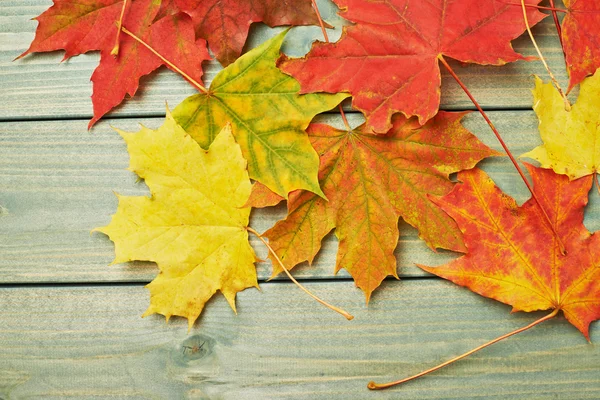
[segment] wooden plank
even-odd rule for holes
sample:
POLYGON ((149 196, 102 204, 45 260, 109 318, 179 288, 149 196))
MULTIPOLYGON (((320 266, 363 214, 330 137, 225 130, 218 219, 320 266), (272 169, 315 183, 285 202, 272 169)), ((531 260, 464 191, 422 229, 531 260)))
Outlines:
MULTIPOLYGON (((147 291, 140 287, 3 288, 0 293, 0 398, 126 398, 273 399, 358 399, 435 398, 596 399, 600 397, 600 347, 587 342, 581 334, 561 317, 495 345, 448 368, 392 391, 370 393, 364 385, 370 380, 384 381, 413 374, 535 320, 544 314, 509 314, 509 307, 478 296, 449 283, 436 280, 414 280, 387 283, 366 308, 362 294, 348 282, 308 283, 310 289, 350 311, 357 317, 349 322, 309 299, 289 283, 262 284, 262 292, 251 289, 240 294, 238 299, 239 315, 235 316, 222 297, 211 302, 196 327, 188 334, 186 322, 176 318, 167 326, 161 316, 138 318, 148 304, 147 291)), ((592 325, 592 341, 600 340, 600 325, 592 325)))
MULTIPOLYGON (((90 97, 92 89, 89 79, 98 61, 98 54, 82 55, 60 64, 62 55, 58 53, 37 54, 15 62, 11 61, 27 49, 34 35, 37 22, 30 20, 44 11, 51 4, 51 0, 3 0, 0 4, 0 92, 3 102, 0 112, 0 120, 12 120, 50 118, 90 118, 92 110, 90 97)), ((452 64, 480 103, 487 108, 515 109, 530 108, 531 104, 530 90, 533 84, 532 74, 546 75, 540 62, 518 62, 501 67, 462 66, 458 63, 452 64)), ((187 96, 194 93, 193 88, 177 75, 167 70, 156 73, 144 81, 137 96, 112 113, 113 116, 163 116, 165 100, 173 107, 187 96)), ((567 78, 563 57, 552 20, 548 18, 533 29, 540 45, 558 79, 566 85, 567 78)), ((318 27, 295 27, 288 37, 284 51, 298 57, 308 51, 311 42, 322 37, 318 27)), ((472 105, 456 83, 444 71, 442 107, 446 109, 471 109, 472 105)), ((320 0, 319 4, 324 16, 336 29, 331 35, 331 40, 336 40, 341 33, 342 19, 335 15, 335 6, 327 0, 320 0)), ((251 36, 250 48, 272 36, 281 29, 271 29, 257 24, 251 36)), ((514 41, 515 50, 527 55, 535 55, 529 39, 526 35, 514 41)), ((206 64, 206 82, 209 83, 221 68, 216 62, 206 64)))
MULTIPOLYGON (((108 238, 100 234, 89 235, 90 229, 107 224, 117 205, 113 191, 126 195, 142 195, 148 193, 144 183, 136 183, 135 175, 125 170, 128 164, 126 148, 118 134, 104 124, 92 133, 86 132, 86 121, 72 121, 0 123, 0 203, 4 208, 4 216, 0 218, 0 282, 109 282, 132 281, 148 282, 156 274, 156 267, 142 263, 108 266, 113 257, 113 247, 108 238)), ((517 155, 529 150, 539 143, 536 118, 532 111, 494 112, 490 116, 504 135, 509 146, 517 155)), ((436 266, 452 258, 449 252, 432 253, 418 238, 415 230, 401 222, 401 239, 396 253, 401 276, 423 276, 422 272, 414 266, 415 262, 436 266)), ((506 192, 523 201, 529 196, 507 157, 484 161, 483 166, 506 192)), ((335 237, 331 234, 325 241, 324 248, 312 267, 301 267, 296 270, 298 278, 332 278, 337 248, 335 237)), ((262 233, 285 215, 285 208, 281 206, 274 209, 255 210, 250 225, 262 233)), ((465 125, 491 147, 500 148, 483 119, 477 113, 465 117, 465 125)), ((590 230, 600 229, 600 206, 597 195, 593 192, 588 224, 590 230)), ((128 130, 138 130, 137 120, 112 120, 115 126, 128 130)), ((260 262, 257 267, 262 280, 270 275, 270 262, 260 262)), ((254 237, 251 242, 261 257, 266 258, 266 252, 258 240, 254 237)), ((321 122, 327 122, 342 127, 338 116, 319 117, 321 122)), ((147 119, 140 121, 151 127, 158 127, 163 119, 147 119)), ((360 121, 358 114, 350 114, 351 123, 355 125, 360 121)), ((342 270, 337 277, 349 277, 342 270)))

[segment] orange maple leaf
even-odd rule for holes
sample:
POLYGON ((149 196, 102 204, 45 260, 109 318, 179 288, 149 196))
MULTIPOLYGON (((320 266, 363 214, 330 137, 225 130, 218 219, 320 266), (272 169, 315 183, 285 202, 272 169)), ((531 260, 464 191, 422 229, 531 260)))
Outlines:
POLYGON ((434 201, 456 221, 463 233, 468 253, 452 262, 436 268, 421 266, 424 270, 463 286, 479 294, 513 306, 513 311, 561 310, 566 318, 589 339, 589 324, 600 318, 600 235, 591 234, 583 224, 584 211, 593 179, 589 176, 570 182, 568 177, 556 174, 551 170, 542 169, 527 165, 535 185, 535 190, 565 246, 567 254, 562 256, 555 236, 531 199, 519 208, 513 199, 502 192, 483 171, 476 169, 458 174, 461 183, 449 194, 434 201))
MULTIPOLYGON (((397 277, 394 251, 399 241, 398 221, 400 217, 419 230, 420 237, 432 248, 443 248, 458 251, 465 251, 460 231, 454 221, 428 199, 429 194, 443 195, 450 192, 453 186, 448 174, 472 167, 483 158, 499 154, 486 146, 461 125, 460 120, 466 114, 442 112, 422 127, 413 119, 408 120, 398 114, 393 121, 393 128, 385 135, 375 135, 368 132, 365 124, 351 131, 339 130, 323 124, 312 124, 308 130, 309 138, 320 156, 319 181, 328 201, 308 191, 293 191, 289 197, 287 218, 264 233, 286 267, 291 268, 303 261, 311 262, 320 248, 322 239, 335 227, 339 243, 336 271, 343 268, 349 271, 358 286, 366 293, 367 301, 385 277, 391 275, 397 277)), ((255 185, 250 203, 255 206, 276 203, 278 199, 268 195, 260 186, 255 185)), ((274 275, 282 271, 275 267, 274 275)))

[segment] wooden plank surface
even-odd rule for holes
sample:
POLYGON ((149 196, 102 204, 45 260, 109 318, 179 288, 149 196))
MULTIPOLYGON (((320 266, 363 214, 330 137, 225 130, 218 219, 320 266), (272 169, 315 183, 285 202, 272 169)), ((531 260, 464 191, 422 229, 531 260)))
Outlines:
MULTIPOLYGON (((33 55, 14 62, 12 60, 27 49, 33 37, 37 22, 30 20, 51 5, 51 0, 1 0, 0 5, 0 94, 3 104, 0 108, 0 120, 15 120, 49 118, 89 118, 92 114, 90 77, 97 64, 99 57, 96 53, 78 56, 60 64, 63 55, 59 52, 33 55)), ((517 62, 500 68, 452 63, 457 72, 483 106, 493 109, 517 109, 530 108, 531 100, 532 74, 546 75, 540 62, 517 62)), ((173 107, 195 91, 190 85, 174 73, 163 70, 144 80, 138 95, 110 115, 124 116, 163 116, 165 100, 173 107)), ((567 77, 562 53, 551 18, 547 18, 533 29, 541 48, 559 80, 566 86, 567 77)), ((294 27, 286 40, 284 51, 296 57, 307 52, 312 41, 323 38, 318 27, 294 27)), ((452 79, 444 70, 442 108, 447 109, 473 109, 472 104, 452 79)), ((336 16, 333 4, 326 0, 321 0, 319 4, 324 16, 337 29, 331 33, 331 40, 336 40, 341 33, 342 19, 336 16)), ((248 47, 253 47, 279 31, 257 24, 248 47)), ((514 49, 526 55, 536 54, 526 35, 514 41, 514 49)), ((206 77, 205 81, 208 85, 221 67, 214 61, 205 66, 206 77)))
MULTIPOLYGON (((291 284, 281 282, 262 284, 262 292, 249 290, 239 294, 238 303, 239 315, 235 316, 223 298, 210 302, 197 326, 187 335, 185 321, 176 318, 167 326, 161 316, 139 318, 147 304, 148 292, 140 287, 78 287, 0 288, 0 399, 108 398, 171 399, 437 399, 441 398, 554 399, 560 398, 595 399, 600 398, 600 347, 589 342, 561 317, 493 346, 451 367, 392 391, 370 393, 365 386, 370 379, 382 381, 415 373, 532 321, 544 314, 509 314, 509 307, 488 300, 440 280, 413 280, 386 284, 366 309, 361 293, 348 282, 308 284, 309 288, 353 313, 357 319, 349 322, 312 301, 291 284)), ((592 340, 600 340, 598 325, 592 329, 592 340)))
MULTIPOLYGON (((188 334, 186 322, 177 318, 167 326, 161 316, 139 317, 148 305, 148 291, 141 286, 153 278, 157 268, 148 262, 109 266, 114 248, 106 236, 88 233, 94 227, 107 223, 117 204, 113 190, 126 195, 147 195, 146 187, 125 169, 129 161, 123 142, 109 125, 136 131, 138 121, 155 128, 161 124, 166 100, 172 108, 194 90, 187 83, 170 71, 161 71, 144 80, 138 96, 111 114, 120 118, 101 121, 91 133, 85 131, 92 109, 90 76, 98 61, 98 54, 87 54, 60 64, 60 53, 36 55, 12 62, 32 40, 37 22, 29 20, 47 9, 52 0, 1 0, 0 5, 0 137, 0 379, 0 400, 30 398, 67 398, 314 399, 483 398, 514 399, 600 398, 600 351, 562 318, 557 318, 435 374, 392 391, 372 393, 364 387, 371 378, 380 381, 411 375, 539 318, 542 314, 509 314, 510 308, 428 275, 413 267, 414 262, 437 265, 454 257, 448 252, 433 253, 418 239, 415 230, 401 223, 397 260, 402 282, 388 280, 373 296, 369 305, 344 271, 332 276, 337 243, 331 234, 313 267, 299 267, 295 273, 315 293, 356 315, 351 323, 312 301, 285 280, 261 283, 262 292, 247 289, 238 296, 238 317, 220 296, 210 301, 201 319, 188 334)), ((532 73, 545 75, 540 63, 517 62, 500 68, 452 64, 484 107, 494 111, 490 115, 516 155, 539 145, 536 117, 531 110, 532 73)), ((482 164, 504 191, 523 202, 528 196, 507 158, 496 158, 482 164)), ((566 83, 565 65, 550 17, 533 29, 560 82, 566 83)), ((317 27, 292 28, 283 51, 300 57, 321 34, 317 27)), ((456 110, 473 108, 457 85, 444 72, 442 108, 456 110)), ((262 232, 286 214, 284 206, 253 212, 251 226, 262 232)), ((491 147, 500 148, 479 115, 469 115, 464 124, 491 147)), ((593 192, 586 216, 588 230, 600 230, 600 196, 593 192)), ((338 38, 343 21, 335 16, 335 7, 326 0, 318 0, 324 17, 336 27, 331 39, 338 38)), ((256 25, 249 48, 280 31, 256 25)), ((535 54, 527 36, 514 41, 515 49, 527 55, 535 54)), ((209 83, 221 67, 213 61, 204 66, 209 83)), ((257 264, 261 281, 270 275, 268 261, 257 264)), ((340 126, 339 116, 331 113, 318 119, 340 126)), ((600 324, 592 324, 592 341, 600 340, 600 324)), ((252 243, 261 257, 267 254, 255 238, 252 243)), ((360 115, 350 114, 351 124, 360 124, 360 115)))
MULTIPOLYGON (((146 195, 148 191, 143 183, 136 182, 136 176, 125 170, 129 160, 124 142, 106 123, 92 133, 86 132, 86 120, 70 121, 0 123, 0 203, 4 208, 4 215, 0 220, 0 283, 69 282, 148 282, 156 273, 156 267, 142 263, 108 266, 114 255, 113 244, 102 234, 89 235, 92 228, 107 224, 118 206, 113 191, 126 195, 146 195)), ((413 265, 417 262, 434 266, 447 261, 453 256, 448 252, 433 253, 417 236, 416 230, 406 224, 400 223, 401 238, 396 252, 400 276, 422 276, 423 272, 413 265)), ((491 116, 515 154, 522 154, 539 143, 536 115, 530 111, 492 112, 491 116)), ((503 189, 521 201, 528 199, 527 191, 506 156, 488 160, 482 164, 503 189)), ((338 242, 331 234, 325 242, 324 248, 312 267, 301 267, 295 272, 298 278, 332 278, 338 242)), ((285 216, 285 206, 279 206, 274 209, 254 210, 250 226, 262 232, 285 216)), ((490 146, 501 149, 478 113, 465 117, 465 125, 490 146)), ((600 205, 594 192, 589 214, 588 229, 600 229, 600 205)), ((111 120, 116 127, 128 130, 138 130, 138 120, 111 120)), ((270 274, 270 262, 260 262, 258 268, 260 277, 265 280, 270 274)), ((260 256, 266 258, 264 247, 254 236, 251 241, 260 256)), ((162 119, 157 118, 139 121, 150 127, 160 126, 162 119)), ((339 116, 320 117, 320 121, 340 125, 339 116)), ((359 121, 357 114, 352 114, 351 122, 356 125, 359 121)), ((337 277, 349 277, 343 270, 337 277)))

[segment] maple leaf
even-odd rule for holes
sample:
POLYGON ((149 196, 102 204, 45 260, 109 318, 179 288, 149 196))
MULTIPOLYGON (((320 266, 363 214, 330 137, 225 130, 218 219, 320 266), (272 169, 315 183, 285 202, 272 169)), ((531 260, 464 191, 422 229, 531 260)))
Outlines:
MULTIPOLYGON (((441 57, 447 56, 463 62, 491 65, 501 65, 524 58, 513 50, 510 41, 521 35, 525 28, 521 10, 503 0, 468 0, 449 2, 442 0, 423 1, 419 0, 333 0, 343 10, 339 15, 357 24, 346 28, 337 43, 315 43, 306 57, 299 59, 281 59, 280 68, 300 81, 303 93, 349 91, 353 97, 353 107, 363 112, 371 131, 378 133, 387 132, 391 127, 391 116, 398 111, 408 117, 417 116, 422 124, 434 116, 439 108, 441 76, 438 62, 441 57)), ((546 16, 535 9, 529 9, 528 16, 531 26, 546 16)), ((538 4, 540 0, 527 0, 526 4, 538 4)))
POLYGON ((161 4, 160 8, 156 17, 156 21, 166 16, 173 15, 174 15, 180 12, 180 10, 175 3, 174 0, 161 0, 161 4))
POLYGON ((600 68, 600 3, 596 0, 563 0, 568 12, 562 22, 562 40, 564 48, 567 68, 570 77, 569 86, 569 91, 576 85, 580 83, 586 76, 594 74, 596 69, 600 68))
POLYGON ((90 51, 103 49, 108 41, 114 40, 117 30, 116 24, 123 5, 123 0, 82 0, 75 2, 64 0, 54 0, 54 5, 34 19, 39 22, 34 39, 28 49, 18 57, 20 58, 34 52, 46 52, 58 50, 65 50, 64 59, 90 51))
POLYGON ((163 314, 168 319, 173 315, 186 317, 191 327, 200 314, 205 304, 219 289, 234 310, 236 293, 249 287, 258 287, 254 264, 256 257, 248 242, 248 225, 250 209, 240 207, 247 201, 251 187, 246 168, 246 163, 228 125, 218 134, 208 150, 203 150, 174 120, 168 111, 164 125, 155 131, 145 128, 136 133, 119 132, 126 142, 131 159, 130 169, 144 179, 152 194, 150 198, 142 196, 119 196, 119 206, 109 225, 95 230, 106 233, 115 244, 115 263, 137 260, 155 261, 160 269, 159 275, 148 285, 151 295, 150 306, 143 316, 156 313, 163 314))
POLYGON ((320 94, 298 95, 299 85, 293 78, 280 72, 275 66, 286 32, 282 32, 244 55, 217 75, 212 82, 207 94, 201 93, 187 98, 173 111, 173 115, 180 125, 206 149, 226 122, 231 121, 234 134, 248 163, 250 177, 263 183, 273 191, 285 197, 293 189, 306 189, 323 196, 317 180, 318 156, 312 147, 304 130, 316 114, 330 110, 342 101, 349 94, 320 94))
POLYGON ((178 7, 193 17, 197 35, 207 40, 212 51, 223 66, 227 66, 236 60, 240 55, 247 38, 250 25, 256 22, 263 22, 272 27, 283 25, 318 25, 318 20, 309 0, 246 0, 242 1, 236 0, 175 0, 178 7))
MULTIPOLYGON (((39 23, 34 40, 29 48, 21 57, 33 52, 43 52, 65 49, 65 58, 90 51, 101 50, 101 57, 99 65, 92 75, 93 88, 92 101, 94 109, 94 115, 90 122, 90 127, 113 108, 122 102, 126 95, 134 96, 138 88, 140 78, 150 73, 163 65, 170 66, 146 47, 128 35, 120 35, 120 52, 116 58, 111 53, 117 32, 116 24, 123 6, 123 1, 107 0, 83 0, 75 2, 63 0, 55 0, 54 5, 37 18, 39 23)), ((150 0, 138 0, 128 3, 123 26, 148 44, 164 57, 193 79, 200 82, 203 75, 201 65, 203 61, 210 59, 204 39, 196 40, 192 21, 190 17, 183 13, 175 13, 170 1, 150 0)))
POLYGON ((468 253, 460 258, 438 268, 419 266, 429 272, 467 288, 479 294, 513 306, 513 311, 561 310, 566 318, 589 339, 589 324, 600 316, 600 234, 590 234, 583 224, 584 209, 592 183, 592 177, 586 177, 570 182, 566 176, 558 175, 551 171, 527 165, 539 197, 554 223, 567 252, 566 256, 561 254, 556 238, 532 200, 519 207, 513 199, 503 193, 483 171, 476 169, 459 173, 459 180, 464 183, 457 185, 451 193, 434 201, 456 221, 463 233, 468 253))
MULTIPOLYGON (((420 237, 432 248, 440 247, 457 251, 465 250, 460 232, 453 220, 428 199, 429 194, 447 194, 453 186, 448 174, 473 166, 483 158, 500 154, 487 147, 461 125, 460 120, 466 114, 441 112, 422 128, 415 119, 408 120, 399 115, 394 118, 392 130, 385 135, 369 134, 364 124, 351 132, 339 130, 323 124, 312 124, 308 131, 311 142, 321 157, 319 174, 320 182, 328 201, 310 192, 297 191, 290 194, 288 202, 288 216, 264 234, 288 269, 304 261, 311 263, 320 248, 322 239, 334 228, 339 241, 336 272, 343 267, 349 271, 368 298, 388 274, 397 277, 394 251, 399 241, 398 221, 400 217, 419 230, 420 237)), ((255 184, 253 191, 259 193, 254 200, 265 200, 264 190, 255 184)), ((281 271, 273 261, 275 275, 281 271)))
POLYGON ((274 206, 285 200, 285 198, 275 193, 259 182, 256 182, 252 188, 251 193, 246 206, 256 208, 262 208, 274 206))
POLYGON ((565 111, 563 99, 551 83, 543 84, 542 80, 536 76, 536 85, 533 91, 534 97, 534 103, 533 107, 538 117, 540 134, 544 144, 521 156, 538 160, 543 168, 552 168, 556 173, 568 175, 570 179, 575 179, 598 172, 600 165, 600 107, 600 70, 582 82, 577 102, 570 111, 565 111))
MULTIPOLYGON (((139 86, 139 79, 163 65, 170 66, 144 46, 130 37, 125 36, 122 38, 120 55, 116 58, 106 51, 101 52, 100 66, 94 71, 91 79, 94 84, 94 91, 92 97, 94 109, 94 116, 90 122, 90 127, 115 106, 121 103, 127 93, 133 98, 139 86)), ((156 51, 186 73, 196 81, 201 82, 202 74, 201 65, 203 61, 210 59, 203 40, 196 42, 191 21, 187 15, 181 13, 173 15, 169 15, 150 25, 146 25, 159 9, 154 4, 150 13, 145 10, 140 10, 142 14, 137 14, 135 5, 141 3, 134 3, 131 10, 127 15, 124 25, 128 29, 141 36, 156 51)))

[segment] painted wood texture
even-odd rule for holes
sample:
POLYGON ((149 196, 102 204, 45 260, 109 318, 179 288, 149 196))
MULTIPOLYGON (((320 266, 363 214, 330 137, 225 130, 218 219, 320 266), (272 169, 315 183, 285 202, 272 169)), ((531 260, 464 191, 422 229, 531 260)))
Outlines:
MULTIPOLYGON (((51 5, 51 0, 1 0, 0 5, 0 93, 3 103, 0 112, 0 120, 14 120, 48 118, 90 118, 92 110, 91 99, 92 88, 89 79, 98 61, 98 54, 92 53, 76 57, 60 64, 63 55, 59 52, 33 55, 14 62, 12 60, 27 49, 33 37, 37 22, 30 20, 51 5)), ((452 63, 457 72, 483 106, 490 109, 515 109, 531 108, 530 89, 532 85, 531 74, 545 74, 540 62, 518 62, 501 67, 487 67, 472 65, 463 66, 458 63, 452 63)), ((135 98, 127 102, 109 115, 116 116, 163 116, 165 101, 174 106, 195 91, 190 85, 174 73, 163 70, 143 80, 143 84, 135 98)), ((560 81, 566 86, 567 79, 563 57, 551 17, 546 19, 533 29, 541 48, 560 81)), ((284 51, 295 56, 301 56, 309 50, 312 41, 323 38, 318 26, 293 28, 286 41, 284 51)), ((442 105, 443 109, 473 109, 472 104, 448 74, 444 70, 442 105)), ((336 9, 330 1, 323 0, 319 2, 324 18, 337 28, 331 35, 331 41, 339 37, 343 20, 336 16, 336 9)), ((278 30, 258 25, 251 34, 251 41, 247 47, 252 47, 274 35, 278 30)), ((516 50, 526 55, 536 54, 526 35, 513 42, 516 50)), ((215 61, 205 65, 205 81, 207 85, 221 68, 215 61)))
MULTIPOLYGON (((357 317, 351 323, 311 301, 291 284, 280 282, 262 284, 263 291, 249 290, 240 294, 237 302, 239 314, 235 316, 223 298, 210 302, 199 323, 188 335, 185 321, 176 319, 166 326, 162 317, 139 318, 147 304, 147 291, 140 287, 0 288, 0 344, 0 399, 42 398, 46 399, 73 398, 200 399, 434 399, 443 398, 554 399, 559 398, 596 399, 600 397, 600 349, 587 341, 561 317, 485 350, 446 369, 392 391, 372 393, 364 387, 370 379, 382 381, 415 373, 532 321, 543 314, 509 314, 510 308, 438 280, 412 280, 403 283, 390 282, 374 296, 369 308, 365 308, 358 290, 349 282, 308 283, 309 288, 353 313, 357 317)), ((592 331, 592 340, 600 340, 600 331, 596 325, 592 331)))
MULTIPOLYGON (((381 381, 413 374, 532 321, 544 314, 509 314, 510 308, 424 274, 412 265, 416 262, 437 265, 454 257, 448 252, 433 253, 418 239, 415 230, 401 223, 397 260, 402 282, 387 280, 366 307, 364 297, 344 271, 332 276, 337 245, 331 234, 313 267, 303 266, 294 272, 312 291, 357 316, 351 323, 313 302, 286 280, 264 283, 270 272, 269 262, 258 263, 262 292, 250 289, 238 295, 238 317, 220 296, 211 301, 196 326, 188 334, 186 322, 176 318, 167 326, 161 316, 140 318, 148 303, 148 292, 142 285, 158 272, 150 262, 109 266, 114 251, 109 239, 100 234, 89 235, 90 229, 107 223, 117 204, 113 191, 128 195, 147 195, 147 188, 125 169, 129 162, 124 143, 109 125, 136 131, 138 121, 150 127, 160 126, 166 101, 173 107, 194 90, 173 72, 162 71, 144 79, 137 97, 116 110, 90 133, 85 130, 92 110, 90 77, 99 57, 92 53, 61 63, 59 53, 36 55, 12 62, 30 43, 37 22, 29 20, 49 7, 51 0, 1 0, 0 9, 0 283, 0 400, 31 398, 282 399, 513 398, 517 399, 600 398, 600 350, 559 317, 428 377, 392 391, 371 393, 364 387, 370 379, 381 381)), ((492 118, 515 154, 523 153, 539 143, 536 119, 531 108, 532 73, 545 75, 540 63, 519 62, 499 68, 451 64, 487 110, 492 118)), ((503 189, 521 203, 529 196, 506 157, 481 163, 503 189)), ((562 55, 550 17, 533 29, 560 82, 567 83, 562 55)), ((293 28, 283 50, 300 57, 321 34, 317 27, 293 28)), ((457 85, 444 74, 442 108, 459 110, 473 108, 457 85)), ((250 225, 261 232, 285 215, 284 206, 254 211, 250 225)), ((465 125, 491 147, 500 148, 480 116, 473 114, 465 118, 465 125)), ((586 217, 586 226, 592 231, 600 229, 600 197, 593 193, 586 217)), ((343 23, 328 0, 318 0, 323 15, 337 29, 330 35, 335 41, 343 23)), ((278 31, 256 26, 250 48, 278 31)), ((534 55, 527 36, 514 41, 515 49, 527 55, 534 55)), ((205 66, 208 83, 221 68, 213 61, 205 66)), ((341 126, 339 116, 330 113, 318 120, 341 126)), ((592 325, 592 341, 600 341, 600 324, 592 325)), ((267 255, 255 237, 251 242, 263 258, 267 255)), ((358 114, 349 115, 355 126, 362 120, 358 114)))

